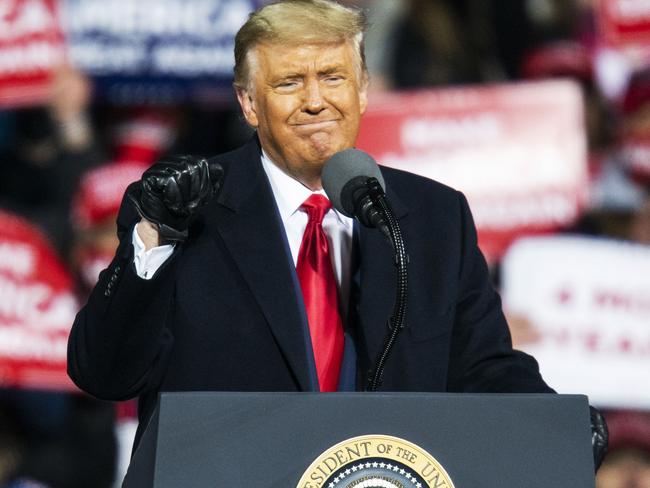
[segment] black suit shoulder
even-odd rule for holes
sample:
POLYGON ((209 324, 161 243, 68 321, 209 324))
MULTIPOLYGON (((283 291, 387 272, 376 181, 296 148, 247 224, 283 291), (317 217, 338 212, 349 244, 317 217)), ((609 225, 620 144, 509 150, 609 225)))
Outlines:
POLYGON ((473 231, 473 222, 466 198, 461 192, 440 182, 402 170, 381 166, 381 170, 386 182, 389 202, 397 199, 396 205, 402 205, 412 215, 422 223, 422 228, 443 229, 455 234, 465 232, 468 224, 473 231))
POLYGON ((418 193, 431 193, 435 196, 443 199, 450 198, 448 199, 457 198, 457 190, 435 180, 412 173, 407 171, 385 166, 380 166, 380 169, 387 182, 397 190, 410 191, 418 193))

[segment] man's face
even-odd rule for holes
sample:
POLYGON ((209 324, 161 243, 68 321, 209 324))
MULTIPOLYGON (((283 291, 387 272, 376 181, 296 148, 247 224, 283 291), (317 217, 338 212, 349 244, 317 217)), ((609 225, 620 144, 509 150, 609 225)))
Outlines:
POLYGON ((272 160, 286 172, 312 189, 320 188, 320 176, 323 165, 327 159, 337 152, 353 146, 357 136, 361 117, 367 105, 366 82, 358 79, 360 73, 355 58, 353 45, 348 42, 333 44, 310 44, 298 46, 285 46, 277 44, 262 44, 255 47, 250 60, 251 77, 248 89, 238 91, 238 98, 247 122, 256 128, 262 146, 272 160))

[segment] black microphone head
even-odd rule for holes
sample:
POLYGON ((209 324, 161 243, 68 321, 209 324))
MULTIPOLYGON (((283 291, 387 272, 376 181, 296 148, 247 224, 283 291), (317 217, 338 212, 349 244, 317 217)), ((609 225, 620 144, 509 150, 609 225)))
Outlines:
POLYGON ((349 217, 354 217, 354 202, 350 188, 350 183, 354 186, 364 184, 369 178, 376 178, 385 192, 385 183, 379 167, 372 157, 361 150, 351 148, 336 153, 325 163, 322 174, 322 185, 334 208, 349 217))

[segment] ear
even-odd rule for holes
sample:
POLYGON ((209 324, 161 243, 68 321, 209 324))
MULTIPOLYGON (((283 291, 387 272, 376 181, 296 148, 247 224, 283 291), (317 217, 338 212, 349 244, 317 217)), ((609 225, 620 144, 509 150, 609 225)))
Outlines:
POLYGON ((360 112, 363 116, 367 108, 368 102, 368 93, 369 81, 368 76, 364 74, 359 91, 359 98, 360 112))
POLYGON ((247 89, 239 88, 235 88, 236 95, 244 116, 248 124, 254 128, 257 128, 259 123, 257 115, 256 110, 255 102, 252 96, 252 93, 247 89))

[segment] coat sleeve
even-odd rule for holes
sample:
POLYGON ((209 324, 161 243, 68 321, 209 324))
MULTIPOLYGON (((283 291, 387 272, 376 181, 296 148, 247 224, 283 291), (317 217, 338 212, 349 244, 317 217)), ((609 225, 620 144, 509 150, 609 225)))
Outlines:
POLYGON ((452 337, 448 386, 449 390, 461 392, 542 393, 554 392, 542 379, 536 360, 527 354, 513 349, 507 322, 503 314, 499 295, 492 287, 485 259, 478 247, 475 226, 465 197, 459 193, 461 222, 461 260, 455 322, 452 337))
POLYGON ((96 397, 108 400, 121 400, 131 398, 151 389, 156 389, 162 377, 173 341, 171 333, 166 324, 173 307, 175 252, 148 281, 138 277, 135 270, 131 239, 134 226, 139 220, 136 210, 126 195, 122 202, 117 222, 120 243, 110 266, 100 274, 98 282, 91 293, 87 302, 75 318, 68 341, 68 374, 78 387, 96 397))

